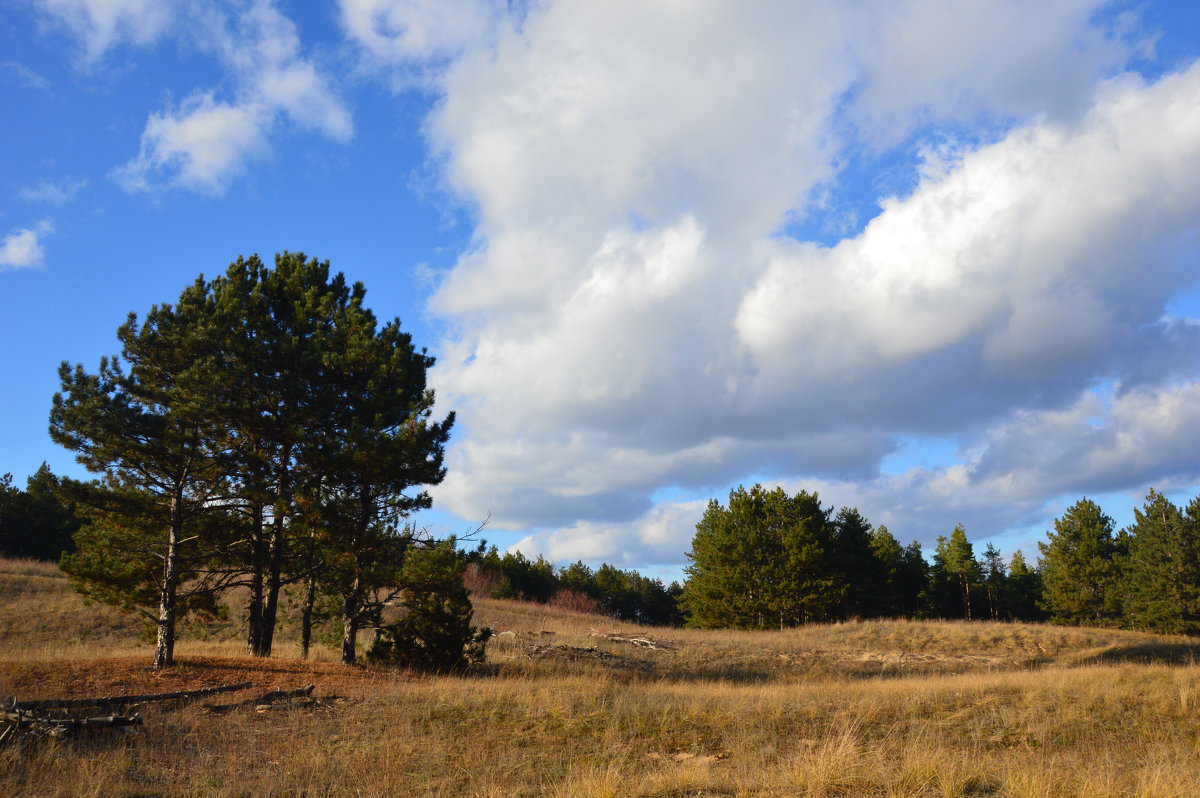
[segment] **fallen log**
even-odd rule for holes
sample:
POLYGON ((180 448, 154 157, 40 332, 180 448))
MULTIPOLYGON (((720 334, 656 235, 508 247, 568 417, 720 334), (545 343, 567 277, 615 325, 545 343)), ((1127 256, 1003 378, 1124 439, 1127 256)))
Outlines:
POLYGON ((269 704, 292 698, 309 696, 315 688, 315 685, 310 684, 304 687, 288 691, 275 691, 267 693, 257 699, 255 703, 258 705, 269 704))
POLYGON ((131 716, 109 716, 85 718, 49 718, 27 714, 21 711, 5 712, 4 718, 11 724, 1 739, 16 730, 30 730, 56 736, 64 736, 80 732, 108 728, 139 726, 143 724, 143 719, 136 713, 131 716))
POLYGON ((647 637, 605 633, 594 630, 590 634, 590 636, 605 639, 611 642, 630 644, 639 647, 659 651, 673 651, 677 649, 658 641, 655 641, 647 637))
POLYGON ((221 714, 244 707, 253 706, 257 708, 268 707, 277 702, 294 698, 309 697, 315 688, 312 684, 293 690, 282 690, 269 692, 259 697, 229 704, 215 705, 206 705, 202 708, 212 713, 221 714))
POLYGON ((8 706, 9 711, 32 711, 54 709, 72 709, 107 706, 137 704, 156 701, 192 699, 223 692, 235 691, 254 686, 251 681, 236 684, 207 688, 192 691, 122 696, 88 699, 47 700, 39 701, 11 701, 8 706))

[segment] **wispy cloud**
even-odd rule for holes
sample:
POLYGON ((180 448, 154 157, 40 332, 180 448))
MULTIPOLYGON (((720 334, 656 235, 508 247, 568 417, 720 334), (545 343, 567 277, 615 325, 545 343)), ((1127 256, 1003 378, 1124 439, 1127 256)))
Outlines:
POLYGON ((169 38, 183 42, 187 48, 214 56, 225 70, 229 92, 199 86, 183 100, 150 114, 136 156, 111 173, 126 190, 137 191, 166 185, 219 194, 258 156, 271 152, 271 142, 290 127, 316 131, 339 142, 353 137, 353 119, 325 73, 303 51, 296 25, 270 0, 239 2, 207 0, 186 4, 161 3, 156 0, 38 0, 44 15, 81 42, 86 66, 99 62, 109 50, 124 44, 145 45, 169 38))
POLYGON ((25 87, 48 92, 51 88, 51 84, 48 78, 24 65, 13 61, 7 61, 0 64, 5 70, 12 75, 25 87))
POLYGON ((53 232, 53 226, 47 221, 43 221, 31 228, 22 228, 14 229, 0 241, 0 269, 15 269, 41 266, 44 255, 41 239, 53 232))
POLYGON ((236 87, 232 100, 218 100, 211 90, 198 90, 178 106, 151 115, 142 136, 138 156, 113 172, 127 190, 145 190, 160 182, 210 193, 221 193, 255 156, 270 151, 270 140, 289 122, 303 128, 314 129, 335 140, 346 141, 354 135, 351 115, 313 63, 302 55, 296 26, 268 0, 258 0, 229 13, 214 5, 205 6, 200 32, 194 34, 196 46, 214 53, 226 69, 236 87))
POLYGON ((34 0, 35 5, 50 25, 65 30, 82 47, 81 58, 84 66, 96 65, 111 48, 127 43, 142 46, 153 44, 166 33, 171 21, 171 4, 155 0, 34 0))
POLYGON ((511 4, 498 0, 340 0, 342 27, 350 39, 358 43, 372 59, 383 65, 417 65, 448 59, 492 42, 498 26, 508 22, 511 4))
POLYGON ((28 202, 60 206, 73 201, 88 184, 88 180, 65 177, 56 181, 45 180, 31 186, 23 186, 18 191, 18 197, 24 201, 28 202))

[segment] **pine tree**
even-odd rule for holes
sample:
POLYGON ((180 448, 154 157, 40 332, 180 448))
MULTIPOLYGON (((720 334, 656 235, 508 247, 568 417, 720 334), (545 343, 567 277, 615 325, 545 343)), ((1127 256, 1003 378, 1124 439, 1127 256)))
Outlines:
POLYGON ((870 532, 870 547, 872 555, 880 565, 882 578, 878 591, 878 615, 896 617, 903 615, 900 581, 904 551, 900 543, 889 531, 886 526, 881 525, 870 532))
POLYGON ((915 541, 905 547, 890 533, 886 526, 881 526, 872 531, 870 544, 873 555, 880 564, 882 576, 877 593, 879 600, 877 615, 889 617, 914 617, 920 611, 922 594, 926 591, 928 565, 924 560, 919 543, 915 541))
POLYGON ((964 527, 959 523, 948 537, 938 536, 926 597, 927 611, 936 617, 943 617, 973 619, 973 589, 977 589, 982 579, 982 569, 973 554, 973 548, 966 535, 964 527))
POLYGON ((832 547, 833 528, 830 519, 831 510, 822 508, 817 494, 803 491, 790 498, 780 487, 769 494, 767 532, 784 556, 767 571, 768 577, 777 587, 772 598, 773 610, 780 628, 830 620, 844 601, 847 589, 846 582, 835 570, 828 553, 832 547))
MULTIPOLYGON (((61 392, 54 396, 50 430, 53 440, 76 452, 76 459, 90 471, 104 475, 104 491, 85 491, 80 498, 92 498, 95 512, 90 523, 116 532, 136 529, 152 549, 161 569, 155 581, 158 610, 152 615, 158 629, 154 661, 156 669, 172 665, 179 589, 185 574, 183 545, 205 546, 204 519, 228 478, 228 463, 223 441, 206 416, 208 390, 213 378, 213 362, 192 318, 182 318, 168 306, 155 306, 140 326, 134 313, 117 332, 123 349, 120 358, 102 358, 98 372, 90 375, 81 366, 60 365, 61 392)), ((120 549, 92 556, 82 544, 113 545, 129 537, 98 532, 81 539, 79 556, 64 560, 64 567, 81 566, 75 577, 76 586, 102 600, 109 595, 103 570, 82 569, 83 562, 120 564, 120 549)))
POLYGON ((1120 615, 1120 582, 1119 561, 1122 553, 1113 532, 1113 521, 1092 501, 1085 498, 1075 503, 1063 516, 1054 522, 1055 531, 1047 533, 1048 541, 1038 544, 1042 555, 1041 568, 1044 590, 1042 605, 1055 623, 1104 625, 1116 623, 1120 615))
POLYGON ((74 550, 73 535, 81 524, 72 502, 61 490, 58 478, 44 462, 36 472, 27 479, 25 491, 21 491, 11 485, 11 475, 4 475, 5 481, 0 483, 0 552, 11 557, 31 558, 57 562, 62 554, 74 550))
POLYGON ((491 634, 491 629, 477 629, 471 625, 473 610, 462 581, 463 562, 454 548, 453 540, 427 546, 418 546, 409 552, 399 576, 404 591, 396 597, 404 614, 396 621, 380 626, 378 636, 367 654, 371 661, 436 672, 453 672, 483 659, 485 645, 491 634))
POLYGON ((350 287, 342 274, 331 274, 329 263, 286 251, 276 257, 272 269, 255 256, 238 259, 208 285, 199 279, 192 292, 180 298, 181 308, 187 299, 202 305, 219 359, 221 380, 214 382, 210 411, 229 432, 237 465, 235 499, 244 512, 247 543, 241 565, 249 592, 247 646, 250 654, 266 657, 271 652, 281 589, 290 580, 308 579, 316 564, 310 539, 312 523, 294 523, 301 513, 298 502, 306 502, 311 513, 325 475, 314 466, 330 439, 328 419, 339 398, 328 369, 346 335, 360 320, 365 289, 359 284, 350 287))
POLYGON ((986 546, 981 565, 983 574, 982 585, 986 594, 989 617, 994 621, 1008 616, 1008 609, 1005 601, 1008 576, 1006 568, 999 551, 990 543, 986 546))
POLYGON ((837 617, 877 617, 885 613, 888 602, 886 597, 887 573, 884 562, 880 560, 873 549, 872 525, 855 509, 842 508, 832 522, 829 549, 829 567, 832 574, 843 584, 843 595, 836 611, 837 617))
POLYGON ((80 483, 67 480, 65 489, 78 499, 80 526, 75 534, 76 550, 62 555, 60 563, 73 588, 88 598, 140 616, 158 628, 155 665, 159 668, 173 664, 174 625, 190 614, 211 618, 220 612, 219 595, 229 584, 228 574, 220 567, 223 547, 232 541, 232 528, 221 509, 213 506, 187 519, 184 528, 187 534, 172 547, 164 545, 162 529, 171 522, 160 500, 150 492, 112 483, 80 483), (164 625, 162 595, 170 593, 169 617, 164 625), (164 559, 168 554, 173 568, 167 569, 164 559), (165 582, 173 577, 174 586, 165 582))
POLYGON ((155 518, 165 531, 154 554, 166 565, 158 581, 160 641, 156 664, 170 664, 179 586, 226 584, 235 579, 249 589, 247 646, 254 655, 270 654, 281 588, 290 580, 306 582, 306 630, 319 584, 341 597, 347 635, 343 656, 353 660, 355 632, 378 612, 377 591, 394 576, 413 537, 401 531, 400 520, 431 502, 422 487, 442 480, 442 454, 454 417, 434 421, 425 372, 433 362, 394 321, 381 327, 363 304, 365 288, 330 273, 329 264, 285 251, 270 270, 256 257, 239 259, 211 283, 201 277, 183 291, 177 304, 155 306, 140 327, 134 315, 119 331, 123 360, 103 359, 98 376, 62 365, 63 393, 55 397, 51 434, 104 479, 105 499, 96 498, 84 539, 93 549, 70 561, 80 586, 116 599, 121 589, 135 591, 119 558, 97 555, 94 547, 123 545, 155 518), (113 568, 114 583, 97 587, 103 567, 113 568), (121 520, 121 513, 135 507, 138 518, 121 520))
POLYGON ((397 319, 376 332, 374 316, 361 308, 356 299, 335 331, 337 339, 325 357, 324 383, 330 389, 322 441, 312 448, 311 463, 324 478, 324 512, 328 533, 323 546, 331 563, 329 584, 342 600, 343 662, 354 662, 356 629, 377 617, 382 605, 396 597, 389 589, 398 583, 381 564, 398 551, 401 563, 412 536, 401 529, 400 522, 414 511, 432 505, 424 486, 439 484, 444 475, 443 453, 454 418, 453 412, 440 422, 432 420, 433 392, 426 387, 426 372, 435 362, 422 351, 416 351, 397 319))
POLYGON ((1016 620, 1029 621, 1041 620, 1045 617, 1040 605, 1042 600, 1043 586, 1040 572, 1029 567, 1021 550, 1019 549, 1014 552, 1008 567, 1008 578, 1005 585, 1005 601, 1012 618, 1016 620))
POLYGON ((558 570, 557 574, 558 590, 570 590, 598 600, 600 595, 595 582, 595 571, 580 560, 558 570))
POLYGON ((896 584, 899 615, 906 617, 915 617, 920 613, 922 606, 922 597, 928 589, 930 582, 930 567, 923 554, 919 541, 913 541, 903 549, 898 572, 896 576, 896 584))
POLYGON ((13 478, 11 473, 0 474, 0 554, 8 556, 16 556, 12 553, 17 544, 19 531, 23 526, 23 514, 21 510, 21 491, 13 485, 13 478))
POLYGON ((832 572, 826 555, 830 542, 830 512, 822 508, 817 495, 802 491, 792 498, 780 488, 768 491, 758 484, 748 491, 740 487, 731 492, 727 509, 713 500, 696 528, 682 599, 691 625, 710 628, 721 627, 756 629, 782 627, 828 619, 844 596, 845 584, 832 572))
POLYGON ((741 487, 731 492, 728 509, 712 499, 697 526, 690 552, 686 555, 692 563, 684 569, 687 576, 683 598, 689 625, 705 628, 764 628, 770 625, 769 586, 764 578, 768 560, 781 554, 777 551, 766 551, 765 546, 755 545, 759 540, 760 512, 754 505, 763 503, 762 488, 756 485, 751 493, 741 487))
MULTIPOLYGON (((358 578, 346 576, 347 550, 366 563, 370 548, 390 549, 400 527, 397 520, 428 504, 428 495, 415 487, 441 480, 441 453, 454 417, 435 422, 428 415, 434 397, 426 388, 425 375, 434 360, 415 348, 397 320, 380 327, 364 304, 365 288, 330 270, 329 263, 286 251, 269 268, 256 256, 238 259, 210 283, 200 278, 182 294, 174 315, 194 321, 215 362, 205 408, 211 425, 223 431, 235 475, 223 500, 240 511, 243 545, 229 551, 229 566, 248 590, 247 651, 261 657, 271 652, 281 589, 290 582, 305 582, 305 608, 312 607, 322 572, 339 565, 323 577, 327 586, 334 573, 343 576, 343 617, 348 619, 346 651, 352 651, 354 632, 370 614, 365 581, 374 566, 360 568, 358 578), (324 550, 340 547, 340 558, 324 550)), ((310 610, 305 609, 304 629, 310 627, 310 610)))
POLYGON ((1200 497, 1194 500, 1183 512, 1161 494, 1151 490, 1142 510, 1135 510, 1135 521, 1129 546, 1128 568, 1125 578, 1126 592, 1125 613, 1126 621, 1136 627, 1171 633, 1194 632, 1200 629, 1200 497))
POLYGON ((604 562, 595 572, 593 579, 595 592, 606 612, 616 618, 631 620, 638 620, 638 605, 640 597, 631 574, 604 562))

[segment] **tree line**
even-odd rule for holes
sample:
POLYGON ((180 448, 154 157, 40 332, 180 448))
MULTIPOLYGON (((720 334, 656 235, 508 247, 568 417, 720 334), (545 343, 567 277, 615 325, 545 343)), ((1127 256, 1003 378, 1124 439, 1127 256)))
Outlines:
POLYGON ((500 553, 494 546, 488 549, 482 544, 478 549, 464 553, 464 581, 469 592, 475 596, 536 602, 580 612, 606 615, 615 619, 650 625, 680 625, 684 620, 678 601, 683 589, 677 582, 667 585, 660 579, 647 577, 634 570, 627 570, 605 563, 594 569, 580 561, 558 568, 541 556, 531 560, 519 551, 500 553))
POLYGON ((918 542, 902 545, 885 526, 874 527, 857 509, 824 507, 816 493, 802 491, 792 496, 781 488, 769 490, 758 484, 748 490, 741 486, 731 492, 727 506, 712 500, 697 526, 679 602, 690 624, 698 627, 755 629, 784 628, 802 624, 876 617, 924 617, 1034 621, 1043 617, 1040 606, 1041 578, 1018 550, 1007 564, 990 543, 978 559, 962 525, 939 539, 928 562, 918 542))
POLYGON ((757 629, 870 617, 902 617, 1040 621, 1077 625, 1098 625, 1188 634, 1200 633, 1200 496, 1182 508, 1152 489, 1130 527, 1120 530, 1093 500, 1080 499, 1057 520, 1040 545, 1041 559, 1032 567, 1018 549, 1007 563, 990 543, 979 557, 962 524, 938 540, 928 561, 916 541, 904 547, 883 525, 875 529, 856 509, 823 507, 816 493, 801 491, 794 495, 757 486, 732 490, 727 506, 712 500, 698 524, 679 602, 689 625, 757 629))
POLYGON ((44 462, 35 473, 28 478, 24 490, 14 486, 11 473, 0 475, 0 554, 8 557, 58 561, 62 553, 74 550, 73 536, 81 523, 70 501, 65 501, 59 488, 59 480, 44 462))
POLYGON ((1045 542, 1040 544, 1046 607, 1055 623, 1108 626, 1193 634, 1200 632, 1200 496, 1182 508, 1152 489, 1141 508, 1136 510, 1134 524, 1117 531, 1111 518, 1092 500, 1081 499, 1056 521, 1045 542))
POLYGON ((50 418, 50 435, 99 478, 88 483, 61 479, 59 489, 74 507, 81 523, 60 563, 75 588, 91 598, 145 614, 157 628, 155 667, 171 665, 177 619, 191 611, 214 611, 219 597, 237 586, 247 595, 247 652, 266 657, 272 650, 283 588, 297 584, 303 598, 302 648, 308 651, 315 605, 334 601, 343 627, 342 660, 354 662, 359 629, 381 628, 379 657, 404 658, 408 649, 432 646, 450 627, 460 639, 459 654, 471 647, 470 606, 461 584, 461 563, 453 540, 439 542, 405 520, 413 511, 431 506, 426 487, 443 479, 443 453, 455 416, 433 417, 434 393, 426 386, 426 371, 434 362, 394 320, 382 325, 364 304, 365 289, 316 259, 285 251, 270 268, 257 257, 240 258, 212 281, 201 276, 172 304, 154 305, 142 320, 132 313, 117 332, 121 353, 101 359, 97 372, 63 362, 50 418), (383 628, 382 607, 397 602, 438 622, 383 628))

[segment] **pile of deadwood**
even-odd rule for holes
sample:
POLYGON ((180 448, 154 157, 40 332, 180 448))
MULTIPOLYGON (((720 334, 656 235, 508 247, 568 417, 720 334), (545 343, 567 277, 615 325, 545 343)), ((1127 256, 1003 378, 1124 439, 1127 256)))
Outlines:
POLYGON ((589 637, 598 637, 613 642, 627 644, 646 649, 658 651, 675 651, 676 647, 663 641, 639 635, 611 634, 602 632, 592 628, 589 637))
MULTIPOLYGON (((0 743, 26 735, 41 737, 65 737, 104 730, 128 731, 143 724, 143 718, 136 710, 143 705, 154 702, 182 703, 220 693, 244 690, 253 686, 252 682, 237 683, 191 691, 81 699, 22 701, 10 699, 0 706, 0 743)), ((252 707, 258 711, 301 705, 325 707, 341 698, 334 696, 319 700, 312 698, 313 684, 294 690, 276 690, 257 697, 229 704, 210 704, 203 707, 208 712, 223 714, 237 709, 252 707)))

